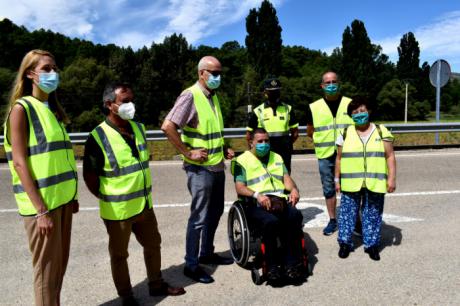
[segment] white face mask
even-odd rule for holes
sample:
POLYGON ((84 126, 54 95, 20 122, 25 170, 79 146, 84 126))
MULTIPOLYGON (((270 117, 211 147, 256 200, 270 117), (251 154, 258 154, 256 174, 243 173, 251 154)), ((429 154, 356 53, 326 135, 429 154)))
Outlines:
POLYGON ((118 114, 120 117, 121 118, 125 120, 129 120, 133 119, 135 112, 135 105, 131 102, 127 102, 129 103, 123 103, 119 106, 118 110, 118 114))

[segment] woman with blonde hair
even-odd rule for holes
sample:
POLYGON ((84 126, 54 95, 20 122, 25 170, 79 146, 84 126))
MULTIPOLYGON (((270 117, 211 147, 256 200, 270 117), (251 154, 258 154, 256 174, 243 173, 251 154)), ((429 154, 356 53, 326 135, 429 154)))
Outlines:
POLYGON ((25 229, 28 237, 34 271, 35 305, 60 305, 60 293, 69 255, 70 245, 72 214, 78 212, 76 163, 69 137, 64 127, 69 121, 57 99, 56 91, 59 81, 59 77, 54 57, 51 53, 41 50, 31 50, 23 59, 12 88, 5 124, 5 138, 4 145, 12 177, 13 189, 19 212, 23 217, 25 229))

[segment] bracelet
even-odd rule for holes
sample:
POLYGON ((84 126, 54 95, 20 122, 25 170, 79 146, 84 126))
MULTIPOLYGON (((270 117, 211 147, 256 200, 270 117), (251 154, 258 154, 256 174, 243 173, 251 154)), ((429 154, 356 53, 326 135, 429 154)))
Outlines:
POLYGON ((339 183, 340 181, 340 179, 335 177, 334 180, 335 183, 339 183))
POLYGON ((253 193, 252 197, 256 199, 257 199, 259 195, 259 191, 258 193, 257 191, 253 193))
POLYGON ((44 215, 48 214, 50 212, 47 210, 41 213, 37 213, 39 214, 35 215, 35 219, 37 219, 44 215))

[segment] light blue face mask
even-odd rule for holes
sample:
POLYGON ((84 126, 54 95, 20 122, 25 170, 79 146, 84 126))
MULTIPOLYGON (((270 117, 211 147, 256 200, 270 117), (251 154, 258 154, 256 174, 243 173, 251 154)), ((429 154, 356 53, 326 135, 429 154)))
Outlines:
POLYGON ((369 113, 367 112, 360 112, 362 113, 352 114, 352 116, 351 116, 356 125, 358 125, 358 126, 367 124, 369 121, 369 113))
POLYGON ((39 76, 39 80, 38 87, 44 92, 48 94, 56 90, 59 84, 59 74, 55 72, 45 73, 40 71, 39 76))
POLYGON ((221 77, 220 75, 214 76, 211 74, 209 74, 209 77, 207 81, 206 82, 208 88, 212 90, 217 89, 220 85, 221 81, 221 77))
POLYGON ((339 89, 339 85, 337 84, 327 84, 323 89, 326 95, 331 96, 333 96, 337 94, 339 89))
POLYGON ((256 149, 256 155, 259 157, 263 157, 267 155, 269 153, 270 149, 270 143, 257 143, 255 147, 256 149))

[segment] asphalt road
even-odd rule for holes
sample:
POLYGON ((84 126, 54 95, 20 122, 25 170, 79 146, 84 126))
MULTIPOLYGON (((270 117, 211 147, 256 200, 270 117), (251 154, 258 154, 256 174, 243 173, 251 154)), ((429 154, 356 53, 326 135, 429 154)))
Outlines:
MULTIPOLYGON (((301 287, 288 286, 275 289, 265 285, 257 286, 251 282, 250 272, 236 265, 205 268, 216 279, 215 283, 207 285, 194 283, 182 275, 186 224, 188 215, 190 197, 186 188, 186 178, 179 162, 152 162, 150 166, 153 174, 155 211, 162 236, 162 264, 164 278, 171 283, 185 287, 187 294, 179 297, 153 298, 148 296, 142 251, 134 237, 131 242, 129 264, 135 294, 144 305, 303 305, 307 304, 320 305, 460 305, 460 243, 460 150, 437 150, 431 151, 397 152, 397 192, 386 197, 381 256, 381 262, 373 262, 363 251, 363 246, 358 242, 356 250, 345 260, 338 258, 337 234, 327 237, 322 235, 322 228, 327 221, 316 161, 313 155, 297 155, 293 161, 293 176, 302 191, 299 207, 303 213, 310 261, 313 265, 313 274, 301 287)), ((88 192, 81 179, 80 192, 81 210, 74 218, 71 254, 62 294, 62 305, 119 305, 111 277, 107 247, 107 235, 97 210, 97 200, 88 192)), ((10 184, 10 175, 6 164, 0 164, 0 305, 33 305, 33 298, 31 258, 27 246, 27 240, 21 217, 16 212, 10 184)), ((226 235, 227 213, 224 213, 216 236, 216 252, 229 255, 226 235)), ((236 199, 231 176, 227 170, 226 194, 227 208, 236 199)))

